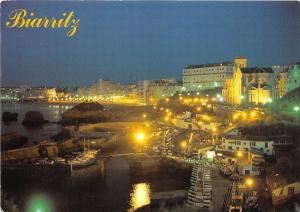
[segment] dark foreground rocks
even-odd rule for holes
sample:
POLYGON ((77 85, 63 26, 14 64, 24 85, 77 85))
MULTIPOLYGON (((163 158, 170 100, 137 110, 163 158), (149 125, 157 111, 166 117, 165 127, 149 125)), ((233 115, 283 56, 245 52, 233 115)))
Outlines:
POLYGON ((9 132, 11 133, 2 134, 1 137, 1 150, 4 151, 19 148, 23 146, 23 145, 28 143, 28 138, 20 135, 15 132, 9 132))
POLYGON ((41 112, 37 111, 28 111, 25 116, 24 120, 23 120, 22 124, 28 127, 36 127, 41 126, 46 122, 48 121, 45 121, 43 116, 41 112))
POLYGON ((2 114, 2 121, 5 123, 9 123, 13 121, 17 121, 18 117, 18 113, 4 112, 2 114))
POLYGON ((63 129, 59 132, 59 133, 51 137, 52 140, 57 141, 65 141, 71 138, 71 135, 70 131, 63 129))

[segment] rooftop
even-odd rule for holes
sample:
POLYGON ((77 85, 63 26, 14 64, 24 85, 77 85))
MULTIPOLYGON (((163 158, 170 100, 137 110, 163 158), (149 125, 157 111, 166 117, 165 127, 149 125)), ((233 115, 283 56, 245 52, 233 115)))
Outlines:
POLYGON ((192 69, 199 68, 212 67, 225 66, 232 65, 232 63, 228 62, 221 62, 221 63, 205 64, 195 64, 186 66, 184 69, 192 69))
POLYGON ((235 59, 247 59, 247 57, 243 56, 239 56, 235 57, 235 59))
POLYGON ((258 67, 253 67, 249 68, 241 68, 241 72, 244 73, 250 74, 253 73, 274 73, 273 69, 270 67, 266 67, 262 68, 258 67))

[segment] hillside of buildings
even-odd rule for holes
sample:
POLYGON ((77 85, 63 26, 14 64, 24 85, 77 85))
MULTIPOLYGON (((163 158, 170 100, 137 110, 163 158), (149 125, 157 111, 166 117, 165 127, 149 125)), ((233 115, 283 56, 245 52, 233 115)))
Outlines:
POLYGON ((278 114, 285 116, 287 118, 296 118, 300 116, 300 115, 299 111, 296 111, 295 112, 294 107, 300 107, 300 87, 297 88, 289 92, 283 97, 275 102, 273 107, 272 110, 278 114))

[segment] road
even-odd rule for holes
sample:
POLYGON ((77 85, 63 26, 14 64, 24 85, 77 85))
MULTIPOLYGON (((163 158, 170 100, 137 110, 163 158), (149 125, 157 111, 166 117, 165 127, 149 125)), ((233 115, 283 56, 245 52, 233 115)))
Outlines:
POLYGON ((212 190, 213 188, 212 195, 212 206, 211 211, 222 211, 223 201, 231 182, 227 179, 222 176, 219 171, 218 168, 213 165, 211 169, 211 176, 212 190))

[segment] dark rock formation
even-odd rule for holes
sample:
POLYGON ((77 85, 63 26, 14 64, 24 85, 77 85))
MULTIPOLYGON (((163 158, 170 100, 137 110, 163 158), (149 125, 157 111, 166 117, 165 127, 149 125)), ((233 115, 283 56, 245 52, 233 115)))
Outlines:
POLYGON ((64 129, 62 130, 57 134, 51 137, 51 139, 55 140, 56 141, 63 141, 67 140, 71 138, 70 131, 64 129))
POLYGON ((18 113, 4 112, 2 114, 2 121, 6 123, 12 122, 13 121, 17 121, 18 117, 18 113))
POLYGON ((104 108, 103 105, 100 104, 96 102, 92 102, 88 103, 81 103, 73 107, 73 109, 75 109, 81 112, 97 111, 103 111, 104 108))
POLYGON ((15 132, 9 132, 11 133, 2 134, 1 137, 1 150, 4 151, 13 149, 22 147, 24 144, 28 143, 28 138, 20 135, 15 132))
POLYGON ((46 121, 45 121, 43 116, 41 112, 37 111, 28 111, 25 116, 24 120, 23 120, 22 124, 29 127, 35 127, 43 125, 46 121))
POLYGON ((104 122, 107 120, 107 116, 105 114, 103 110, 103 106, 102 105, 98 103, 93 102, 91 103, 82 103, 78 105, 77 105, 71 109, 64 112, 61 116, 62 116, 62 120, 60 122, 63 124, 69 125, 81 123, 91 123, 104 122))

